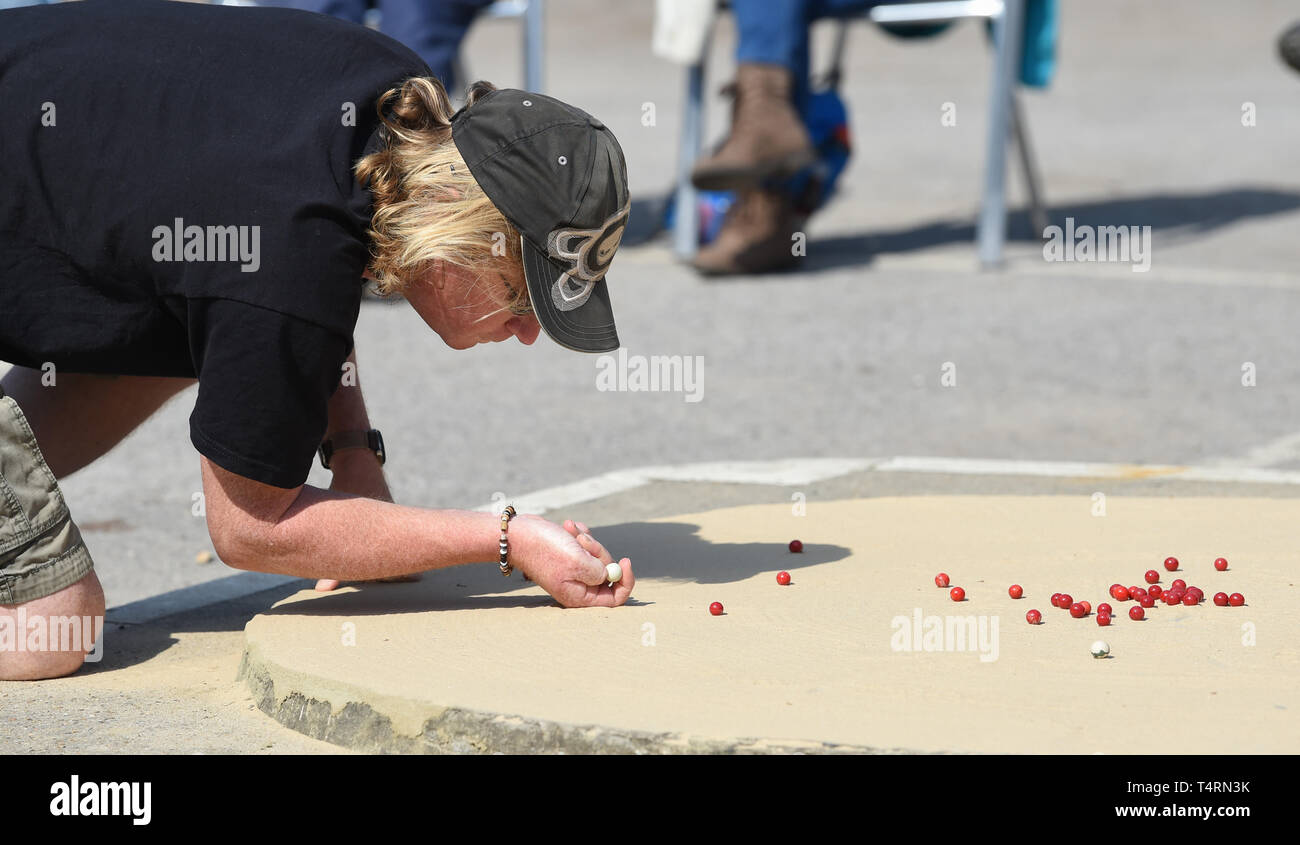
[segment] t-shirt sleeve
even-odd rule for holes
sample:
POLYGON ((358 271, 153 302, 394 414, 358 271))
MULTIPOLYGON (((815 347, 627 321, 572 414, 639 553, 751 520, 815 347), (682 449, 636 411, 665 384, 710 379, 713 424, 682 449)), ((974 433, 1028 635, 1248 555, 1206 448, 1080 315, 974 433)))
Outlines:
POLYGON ((245 303, 220 299, 191 299, 188 306, 190 346, 199 383, 198 399, 190 418, 191 440, 197 451, 225 470, 275 487, 294 488, 304 483, 328 423, 328 402, 341 377, 342 366, 352 348, 351 338, 304 320, 245 303))

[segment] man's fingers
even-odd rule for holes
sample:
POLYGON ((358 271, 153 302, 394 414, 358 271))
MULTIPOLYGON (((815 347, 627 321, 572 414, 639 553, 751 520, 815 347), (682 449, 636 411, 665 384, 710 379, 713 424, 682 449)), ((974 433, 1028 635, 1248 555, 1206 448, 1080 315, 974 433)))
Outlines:
POLYGON ((335 579, 319 579, 316 584, 315 589, 318 591, 332 591, 338 588, 341 582, 335 579))
POLYGON ((594 587, 607 582, 605 564, 609 558, 607 554, 599 544, 587 535, 580 535, 576 538, 585 553, 581 557, 580 571, 571 579, 590 587, 594 587), (603 551, 607 560, 602 560, 600 555, 603 551))
POLYGON ((562 523, 562 527, 571 535, 576 537, 580 534, 590 534, 590 531, 584 523, 571 520, 566 520, 562 523))
POLYGON ((621 579, 610 587, 605 587, 602 591, 600 604, 607 606, 617 606, 623 604, 630 596, 635 580, 630 559, 625 557, 618 562, 622 573, 621 579))
POLYGON ((632 571, 630 558, 623 558, 618 562, 622 572, 622 578, 611 586, 607 582, 597 585, 589 585, 583 598, 582 605, 592 607, 614 607, 624 604, 630 597, 635 581, 635 577, 632 571))
POLYGON ((635 577, 632 568, 630 558, 625 557, 618 562, 622 571, 622 579, 613 585, 615 604, 621 605, 630 597, 635 581, 635 577))
POLYGON ((583 533, 576 536, 580 545, 591 555, 601 561, 602 565, 613 562, 613 557, 605 548, 602 544, 589 534, 583 533))

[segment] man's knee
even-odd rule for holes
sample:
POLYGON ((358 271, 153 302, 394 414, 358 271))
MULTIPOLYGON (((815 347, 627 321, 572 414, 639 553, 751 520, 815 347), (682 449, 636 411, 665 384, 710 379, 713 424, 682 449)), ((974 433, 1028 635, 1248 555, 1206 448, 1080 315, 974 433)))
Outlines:
POLYGON ((0 605, 0 680, 9 681, 46 679, 71 675, 82 666, 88 656, 102 655, 105 597, 100 583, 93 571, 75 583, 47 596, 16 605, 0 605))

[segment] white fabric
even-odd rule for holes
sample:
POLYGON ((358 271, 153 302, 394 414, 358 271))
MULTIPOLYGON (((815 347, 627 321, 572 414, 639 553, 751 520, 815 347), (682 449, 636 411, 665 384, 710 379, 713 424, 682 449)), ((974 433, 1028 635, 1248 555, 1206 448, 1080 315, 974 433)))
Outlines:
POLYGON ((684 65, 694 65, 702 60, 710 28, 716 9, 716 0, 656 0, 654 26, 652 40, 652 52, 658 57, 684 65))

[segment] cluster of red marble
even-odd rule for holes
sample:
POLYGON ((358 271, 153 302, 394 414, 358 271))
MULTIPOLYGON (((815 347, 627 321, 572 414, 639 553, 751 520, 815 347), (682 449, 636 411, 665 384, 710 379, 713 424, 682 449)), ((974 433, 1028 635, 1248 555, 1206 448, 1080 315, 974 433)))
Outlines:
MULTIPOLYGON (((1144 579, 1149 587, 1126 586, 1116 583, 1110 587, 1110 597, 1119 602, 1134 601, 1135 605, 1129 609, 1129 618, 1135 621, 1144 620, 1146 609, 1154 607, 1157 601, 1163 601, 1168 605, 1195 606, 1205 601, 1205 592, 1196 586, 1190 586, 1181 578, 1173 580, 1167 589, 1159 586, 1160 575, 1156 569, 1145 572, 1144 579)), ((1073 618, 1084 618, 1091 613, 1090 603, 1085 601, 1076 602, 1069 594, 1055 593, 1051 596, 1051 605, 1068 610, 1073 618)), ((1245 604, 1244 596, 1239 593, 1227 594, 1219 591, 1213 598, 1214 605, 1239 607, 1245 604)), ((1098 625, 1103 627, 1111 625, 1112 608, 1108 603, 1098 605, 1096 620, 1098 625)), ((1037 610, 1031 610, 1025 615, 1029 624, 1042 624, 1042 614, 1037 610)), ((1171 572, 1178 571, 1180 564, 1176 558, 1170 557, 1164 560, 1164 568, 1171 572)), ((1229 569, 1226 558, 1216 558, 1214 568, 1221 572, 1229 569)), ((1024 590, 1018 585, 1012 585, 1009 592, 1013 598, 1021 598, 1024 590)), ((941 574, 945 581, 948 576, 941 574)))

